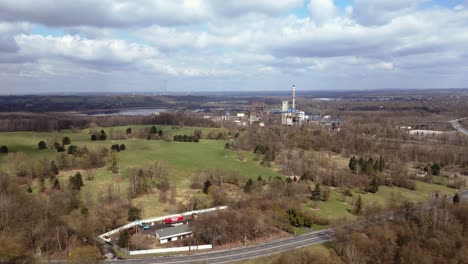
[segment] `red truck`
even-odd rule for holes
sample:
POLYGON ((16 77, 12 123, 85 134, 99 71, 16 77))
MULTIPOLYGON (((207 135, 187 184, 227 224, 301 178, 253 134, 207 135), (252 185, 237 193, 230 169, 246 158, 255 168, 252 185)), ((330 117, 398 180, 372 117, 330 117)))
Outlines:
POLYGON ((165 224, 173 224, 183 222, 184 218, 183 216, 172 216, 174 217, 169 217, 164 220, 165 224))

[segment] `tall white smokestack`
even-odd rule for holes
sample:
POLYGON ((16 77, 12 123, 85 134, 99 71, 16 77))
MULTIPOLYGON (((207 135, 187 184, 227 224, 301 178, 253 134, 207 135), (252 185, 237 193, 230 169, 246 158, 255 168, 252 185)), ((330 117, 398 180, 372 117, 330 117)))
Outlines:
POLYGON ((294 84, 292 87, 292 108, 295 109, 296 107, 295 108, 296 93, 296 88, 294 84))

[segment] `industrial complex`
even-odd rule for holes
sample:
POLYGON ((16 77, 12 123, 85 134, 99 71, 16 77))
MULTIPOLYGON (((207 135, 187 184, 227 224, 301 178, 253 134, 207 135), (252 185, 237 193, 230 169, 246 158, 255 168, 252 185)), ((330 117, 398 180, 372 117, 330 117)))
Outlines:
POLYGON ((269 125, 299 126, 306 123, 321 125, 329 125, 335 128, 340 124, 340 119, 330 115, 326 115, 307 113, 298 108, 296 102, 296 86, 292 85, 291 105, 289 100, 282 101, 280 106, 267 109, 264 103, 254 102, 249 109, 228 111, 227 110, 223 116, 217 116, 205 115, 205 118, 217 122, 232 122, 240 126, 255 125, 262 127, 269 125))

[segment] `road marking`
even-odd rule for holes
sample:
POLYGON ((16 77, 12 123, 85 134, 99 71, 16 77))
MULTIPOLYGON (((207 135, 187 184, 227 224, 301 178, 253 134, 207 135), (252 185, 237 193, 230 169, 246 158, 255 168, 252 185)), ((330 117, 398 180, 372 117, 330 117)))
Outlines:
MULTIPOLYGON (((292 242, 264 248, 240 253, 232 252, 235 254, 229 254, 222 256, 212 257, 198 256, 194 258, 187 260, 180 260, 165 262, 163 259, 159 260, 152 259, 144 260, 135 259, 134 262, 141 261, 146 263, 163 263, 168 264, 183 263, 187 263, 187 261, 195 261, 212 260, 222 258, 228 258, 226 259, 232 258, 236 256, 243 255, 249 255, 255 252, 266 251, 270 251, 274 249, 291 245, 303 243, 312 240, 324 240, 323 242, 331 239, 331 236, 327 234, 322 236, 313 237, 292 242), (157 262, 152 262, 156 260, 157 262), (159 262, 159 261, 163 261, 164 262, 159 262)), ((259 257, 255 255, 253 256, 249 256, 242 258, 237 258, 234 260, 238 260, 259 257)), ((225 263, 232 262, 228 260, 221 262, 216 263, 225 263)), ((307 246, 308 244, 298 246, 302 247, 307 246)), ((279 251, 274 251, 277 252, 285 251, 283 249, 279 251)), ((125 263, 133 263, 131 262, 122 262, 125 263)), ((291 250, 289 248, 285 250, 291 250)), ((271 254, 266 254, 269 255, 271 254)))

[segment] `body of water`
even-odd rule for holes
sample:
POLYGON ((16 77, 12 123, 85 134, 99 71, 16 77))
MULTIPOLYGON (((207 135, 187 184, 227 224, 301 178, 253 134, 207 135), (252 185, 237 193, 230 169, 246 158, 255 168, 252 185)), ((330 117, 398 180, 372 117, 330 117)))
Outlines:
POLYGON ((168 111, 168 109, 150 108, 146 108, 142 109, 128 109, 124 110, 108 111, 97 112, 89 114, 87 115, 90 116, 114 116, 118 115, 137 116, 146 116, 153 115, 168 111))

